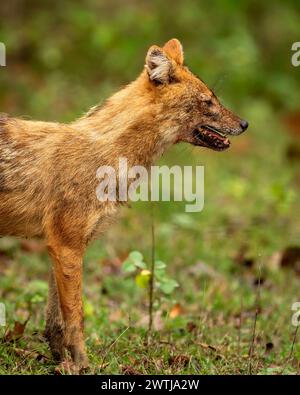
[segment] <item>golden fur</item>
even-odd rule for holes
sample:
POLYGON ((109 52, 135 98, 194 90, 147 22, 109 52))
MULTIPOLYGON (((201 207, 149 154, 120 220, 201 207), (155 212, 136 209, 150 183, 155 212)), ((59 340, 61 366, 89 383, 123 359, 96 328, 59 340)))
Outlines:
POLYGON ((70 351, 75 364, 79 369, 88 366, 84 348, 82 302, 81 298, 82 258, 88 242, 104 231, 118 209, 119 202, 98 202, 96 195, 97 180, 96 171, 102 164, 117 167, 119 157, 127 157, 128 166, 137 165, 150 166, 170 146, 181 141, 196 144, 192 131, 200 124, 209 124, 228 134, 241 134, 240 119, 222 106, 211 90, 184 65, 182 47, 178 40, 172 39, 162 48, 153 45, 148 51, 144 70, 136 80, 110 98, 102 107, 96 106, 83 117, 70 124, 53 123, 23 120, 0 115, 0 235, 31 236, 40 236, 46 239, 53 265, 49 289, 46 332, 54 358, 64 359, 64 348, 70 351))

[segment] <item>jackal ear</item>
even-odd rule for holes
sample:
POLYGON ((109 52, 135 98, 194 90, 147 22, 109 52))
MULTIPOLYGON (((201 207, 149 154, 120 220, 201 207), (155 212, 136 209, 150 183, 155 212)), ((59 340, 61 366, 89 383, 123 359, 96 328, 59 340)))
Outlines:
POLYGON ((171 60, 168 57, 165 51, 161 48, 153 44, 148 51, 146 58, 146 67, 150 80, 165 84, 169 82, 173 68, 171 60))
POLYGON ((174 60, 175 60, 177 64, 182 65, 183 65, 184 61, 184 57, 183 48, 179 40, 175 38, 170 40, 164 45, 163 50, 174 60))

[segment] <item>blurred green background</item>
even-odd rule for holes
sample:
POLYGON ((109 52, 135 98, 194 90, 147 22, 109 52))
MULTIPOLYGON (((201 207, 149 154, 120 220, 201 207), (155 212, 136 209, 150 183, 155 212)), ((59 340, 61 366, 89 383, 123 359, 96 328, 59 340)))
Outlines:
POLYGON ((298 1, 276 1, 243 0, 238 2, 231 0, 207 1, 114 1, 110 2, 98 0, 68 1, 12 0, 1 4, 0 13, 1 20, 0 37, 7 47, 7 69, 1 69, 1 107, 13 113, 49 119, 68 120, 77 116, 86 108, 107 96, 121 85, 134 79, 142 69, 147 48, 154 43, 162 44, 173 36, 179 38, 184 46, 187 64, 211 85, 216 85, 216 91, 237 110, 241 110, 246 115, 253 104, 259 104, 272 113, 296 108, 300 100, 299 85, 299 70, 291 66, 291 44, 299 39, 299 19, 300 7, 298 1))
MULTIPOLYGON (((182 351, 155 346, 151 356, 140 343, 141 333, 129 332, 121 341, 118 350, 110 352, 105 369, 94 356, 95 371, 120 373, 128 363, 143 373, 179 372, 230 373, 248 372, 248 352, 257 300, 257 284, 261 281, 255 357, 255 372, 276 373, 285 365, 292 374, 299 371, 299 345, 295 352, 296 359, 288 359, 292 341, 291 304, 300 299, 299 288, 300 207, 299 202, 300 170, 300 69, 291 65, 292 43, 300 40, 300 1, 223 0, 213 1, 137 1, 67 0, 57 1, 11 0, 0 5, 0 39, 7 47, 7 67, 0 68, 0 111, 27 118, 68 122, 80 116, 86 111, 135 78, 141 72, 148 47, 153 44, 161 45, 174 36, 182 42, 187 65, 209 85, 226 105, 250 123, 249 131, 233 141, 229 152, 217 153, 184 145, 173 148, 160 162, 170 164, 201 164, 205 166, 205 206, 202 213, 185 214, 184 203, 166 202, 155 205, 156 241, 156 255, 168 264, 168 270, 181 286, 171 298, 159 301, 158 313, 167 318, 173 306, 180 306, 180 314, 173 320, 162 321, 160 334, 177 343, 179 348, 191 354, 194 362, 182 368, 170 363, 170 356, 182 351), (199 341, 218 343, 227 363, 199 347, 199 341), (235 325, 239 315, 245 315, 243 331, 235 325), (196 325, 196 332, 185 331, 190 322, 196 325), (145 354, 149 360, 147 366, 143 363, 145 354), (156 362, 162 354, 162 365, 156 362), (127 351, 129 340, 133 350, 127 351)), ((145 295, 135 288, 133 279, 122 275, 120 263, 130 250, 141 250, 149 260, 151 248, 151 220, 149 204, 137 202, 131 210, 124 211, 120 222, 112 227, 107 235, 89 249, 86 259, 87 330, 91 355, 98 348, 102 349, 121 332, 129 311, 138 323, 147 303, 145 295)), ((0 245, 0 299, 6 299, 11 323, 29 309, 32 315, 30 323, 32 329, 43 326, 43 317, 39 303, 45 301, 47 287, 35 282, 37 277, 46 282, 47 274, 46 255, 37 248, 6 238, 0 245), (32 302, 31 295, 41 296, 32 302)), ((8 365, 2 372, 14 372, 16 357, 4 347, 1 355, 8 365)), ((26 366, 27 371, 47 373, 48 369, 35 361, 26 366)))

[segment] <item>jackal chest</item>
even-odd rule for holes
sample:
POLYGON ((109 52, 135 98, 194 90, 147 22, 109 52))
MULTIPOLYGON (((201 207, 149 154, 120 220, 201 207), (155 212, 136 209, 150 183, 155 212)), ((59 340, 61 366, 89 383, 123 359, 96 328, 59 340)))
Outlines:
POLYGON ((98 239, 117 218, 118 216, 120 204, 117 202, 102 202, 98 207, 96 211, 90 217, 88 223, 87 241, 89 242, 93 240, 98 239))

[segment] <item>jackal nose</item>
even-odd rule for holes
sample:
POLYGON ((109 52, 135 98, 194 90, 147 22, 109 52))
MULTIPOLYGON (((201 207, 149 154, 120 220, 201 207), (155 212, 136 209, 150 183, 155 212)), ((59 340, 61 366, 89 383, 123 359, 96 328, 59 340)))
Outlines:
POLYGON ((248 127, 248 122, 245 120, 241 120, 240 123, 240 125, 244 132, 248 127))

